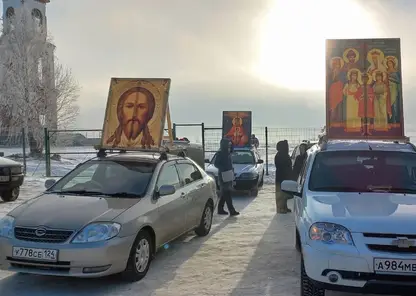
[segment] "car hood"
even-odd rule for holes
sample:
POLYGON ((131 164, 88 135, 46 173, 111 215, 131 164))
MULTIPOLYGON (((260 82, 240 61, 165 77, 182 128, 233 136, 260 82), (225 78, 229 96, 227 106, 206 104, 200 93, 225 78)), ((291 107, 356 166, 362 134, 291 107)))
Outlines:
MULTIPOLYGON (((233 166, 236 177, 240 176, 243 173, 251 172, 255 172, 256 170, 256 169, 255 165, 251 164, 233 164, 233 166)), ((209 173, 213 174, 217 176, 218 174, 218 170, 213 164, 209 164, 206 168, 206 172, 209 173)))
POLYGON ((411 234, 416 234, 416 230, 414 226, 416 222, 416 195, 383 193, 336 193, 330 194, 326 193, 321 195, 316 194, 307 200, 307 213, 312 222, 329 222, 342 225, 347 228, 352 232, 357 232, 361 233, 365 232, 411 234))
POLYGON ((96 221, 111 221, 126 210, 140 201, 140 199, 106 198, 102 197, 64 195, 48 194, 44 194, 39 197, 32 199, 13 210, 9 215, 15 217, 16 226, 25 226, 27 227, 42 226, 59 229, 70 229, 78 230, 87 224, 96 221))
POLYGON ((1 157, 0 158, 0 167, 6 167, 17 166, 21 166, 21 164, 20 163, 7 158, 1 157))

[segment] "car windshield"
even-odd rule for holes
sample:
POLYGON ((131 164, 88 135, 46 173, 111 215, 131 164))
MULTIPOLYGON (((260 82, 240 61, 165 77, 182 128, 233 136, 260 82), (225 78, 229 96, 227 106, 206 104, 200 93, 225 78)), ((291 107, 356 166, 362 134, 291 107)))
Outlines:
POLYGON ((416 193, 416 154, 412 153, 395 151, 325 151, 317 154, 313 165, 309 182, 309 190, 314 191, 357 192, 383 192, 406 193, 416 193))
POLYGON ((252 152, 247 150, 248 151, 243 151, 234 151, 231 156, 232 158, 232 163, 235 164, 254 164, 255 162, 254 160, 254 156, 252 152))
POLYGON ((110 160, 92 160, 80 165, 60 180, 45 192, 50 193, 61 193, 79 195, 103 195, 115 197, 141 197, 145 195, 155 168, 155 164, 146 162, 110 160))

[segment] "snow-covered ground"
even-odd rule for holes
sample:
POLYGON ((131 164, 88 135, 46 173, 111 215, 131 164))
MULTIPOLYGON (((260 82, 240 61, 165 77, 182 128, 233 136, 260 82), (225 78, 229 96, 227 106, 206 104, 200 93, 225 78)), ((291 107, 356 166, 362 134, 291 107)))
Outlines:
MULTIPOLYGON (((125 283, 116 277, 101 279, 75 279, 15 274, 0 270, 0 296, 67 296, 71 295, 84 296, 194 296, 223 296, 289 296, 300 295, 299 284, 299 256, 294 248, 294 226, 293 215, 275 215, 274 186, 267 183, 256 198, 241 196, 234 197, 235 207, 242 212, 239 217, 235 218, 214 215, 214 223, 210 235, 204 238, 199 238, 190 233, 172 243, 168 249, 161 251, 153 262, 148 274, 142 281, 131 284, 125 283)), ((27 176, 20 197, 15 203, 0 203, 0 218, 17 205, 43 191, 44 178, 27 176)), ((55 164, 56 170, 62 172, 71 167, 66 160, 62 165, 55 164)), ((328 295, 350 295, 343 293, 327 293, 328 295)), ((273 174, 270 174, 269 181, 273 180, 273 174)), ((74 158, 73 163, 81 161, 74 158)), ((37 167, 33 164, 28 167, 37 167)))

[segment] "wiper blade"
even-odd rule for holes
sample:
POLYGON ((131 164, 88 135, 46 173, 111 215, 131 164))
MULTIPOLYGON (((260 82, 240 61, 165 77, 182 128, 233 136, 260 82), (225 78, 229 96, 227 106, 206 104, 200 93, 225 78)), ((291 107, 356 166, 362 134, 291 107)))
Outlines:
POLYGON ((127 192, 117 192, 115 193, 106 193, 107 196, 115 197, 126 198, 142 198, 143 196, 139 194, 127 192))
POLYGON ((53 191, 48 193, 63 194, 67 194, 84 195, 108 195, 104 193, 99 191, 95 191, 81 190, 68 190, 66 191, 53 191))
POLYGON ((323 186, 321 187, 314 187, 312 191, 320 191, 339 192, 368 192, 368 190, 363 190, 362 188, 350 187, 332 186, 323 186))
POLYGON ((382 192, 397 193, 401 193, 416 194, 416 189, 404 188, 395 187, 391 186, 376 186, 370 185, 367 187, 369 191, 374 192, 382 192))

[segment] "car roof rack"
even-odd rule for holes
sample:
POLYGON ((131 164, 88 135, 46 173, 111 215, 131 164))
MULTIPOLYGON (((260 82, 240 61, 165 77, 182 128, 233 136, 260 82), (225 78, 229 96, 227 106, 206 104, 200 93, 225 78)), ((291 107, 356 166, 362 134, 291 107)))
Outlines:
POLYGON ((117 153, 122 154, 129 152, 131 153, 140 152, 152 153, 154 154, 152 155, 159 154, 159 160, 163 161, 164 160, 168 160, 168 156, 170 155, 185 158, 187 157, 186 149, 182 148, 178 153, 170 153, 170 149, 169 148, 165 146, 161 146, 160 148, 156 149, 133 149, 129 150, 125 149, 111 149, 95 147, 98 151, 96 155, 99 158, 105 158, 108 154, 109 153, 113 154, 117 153))

